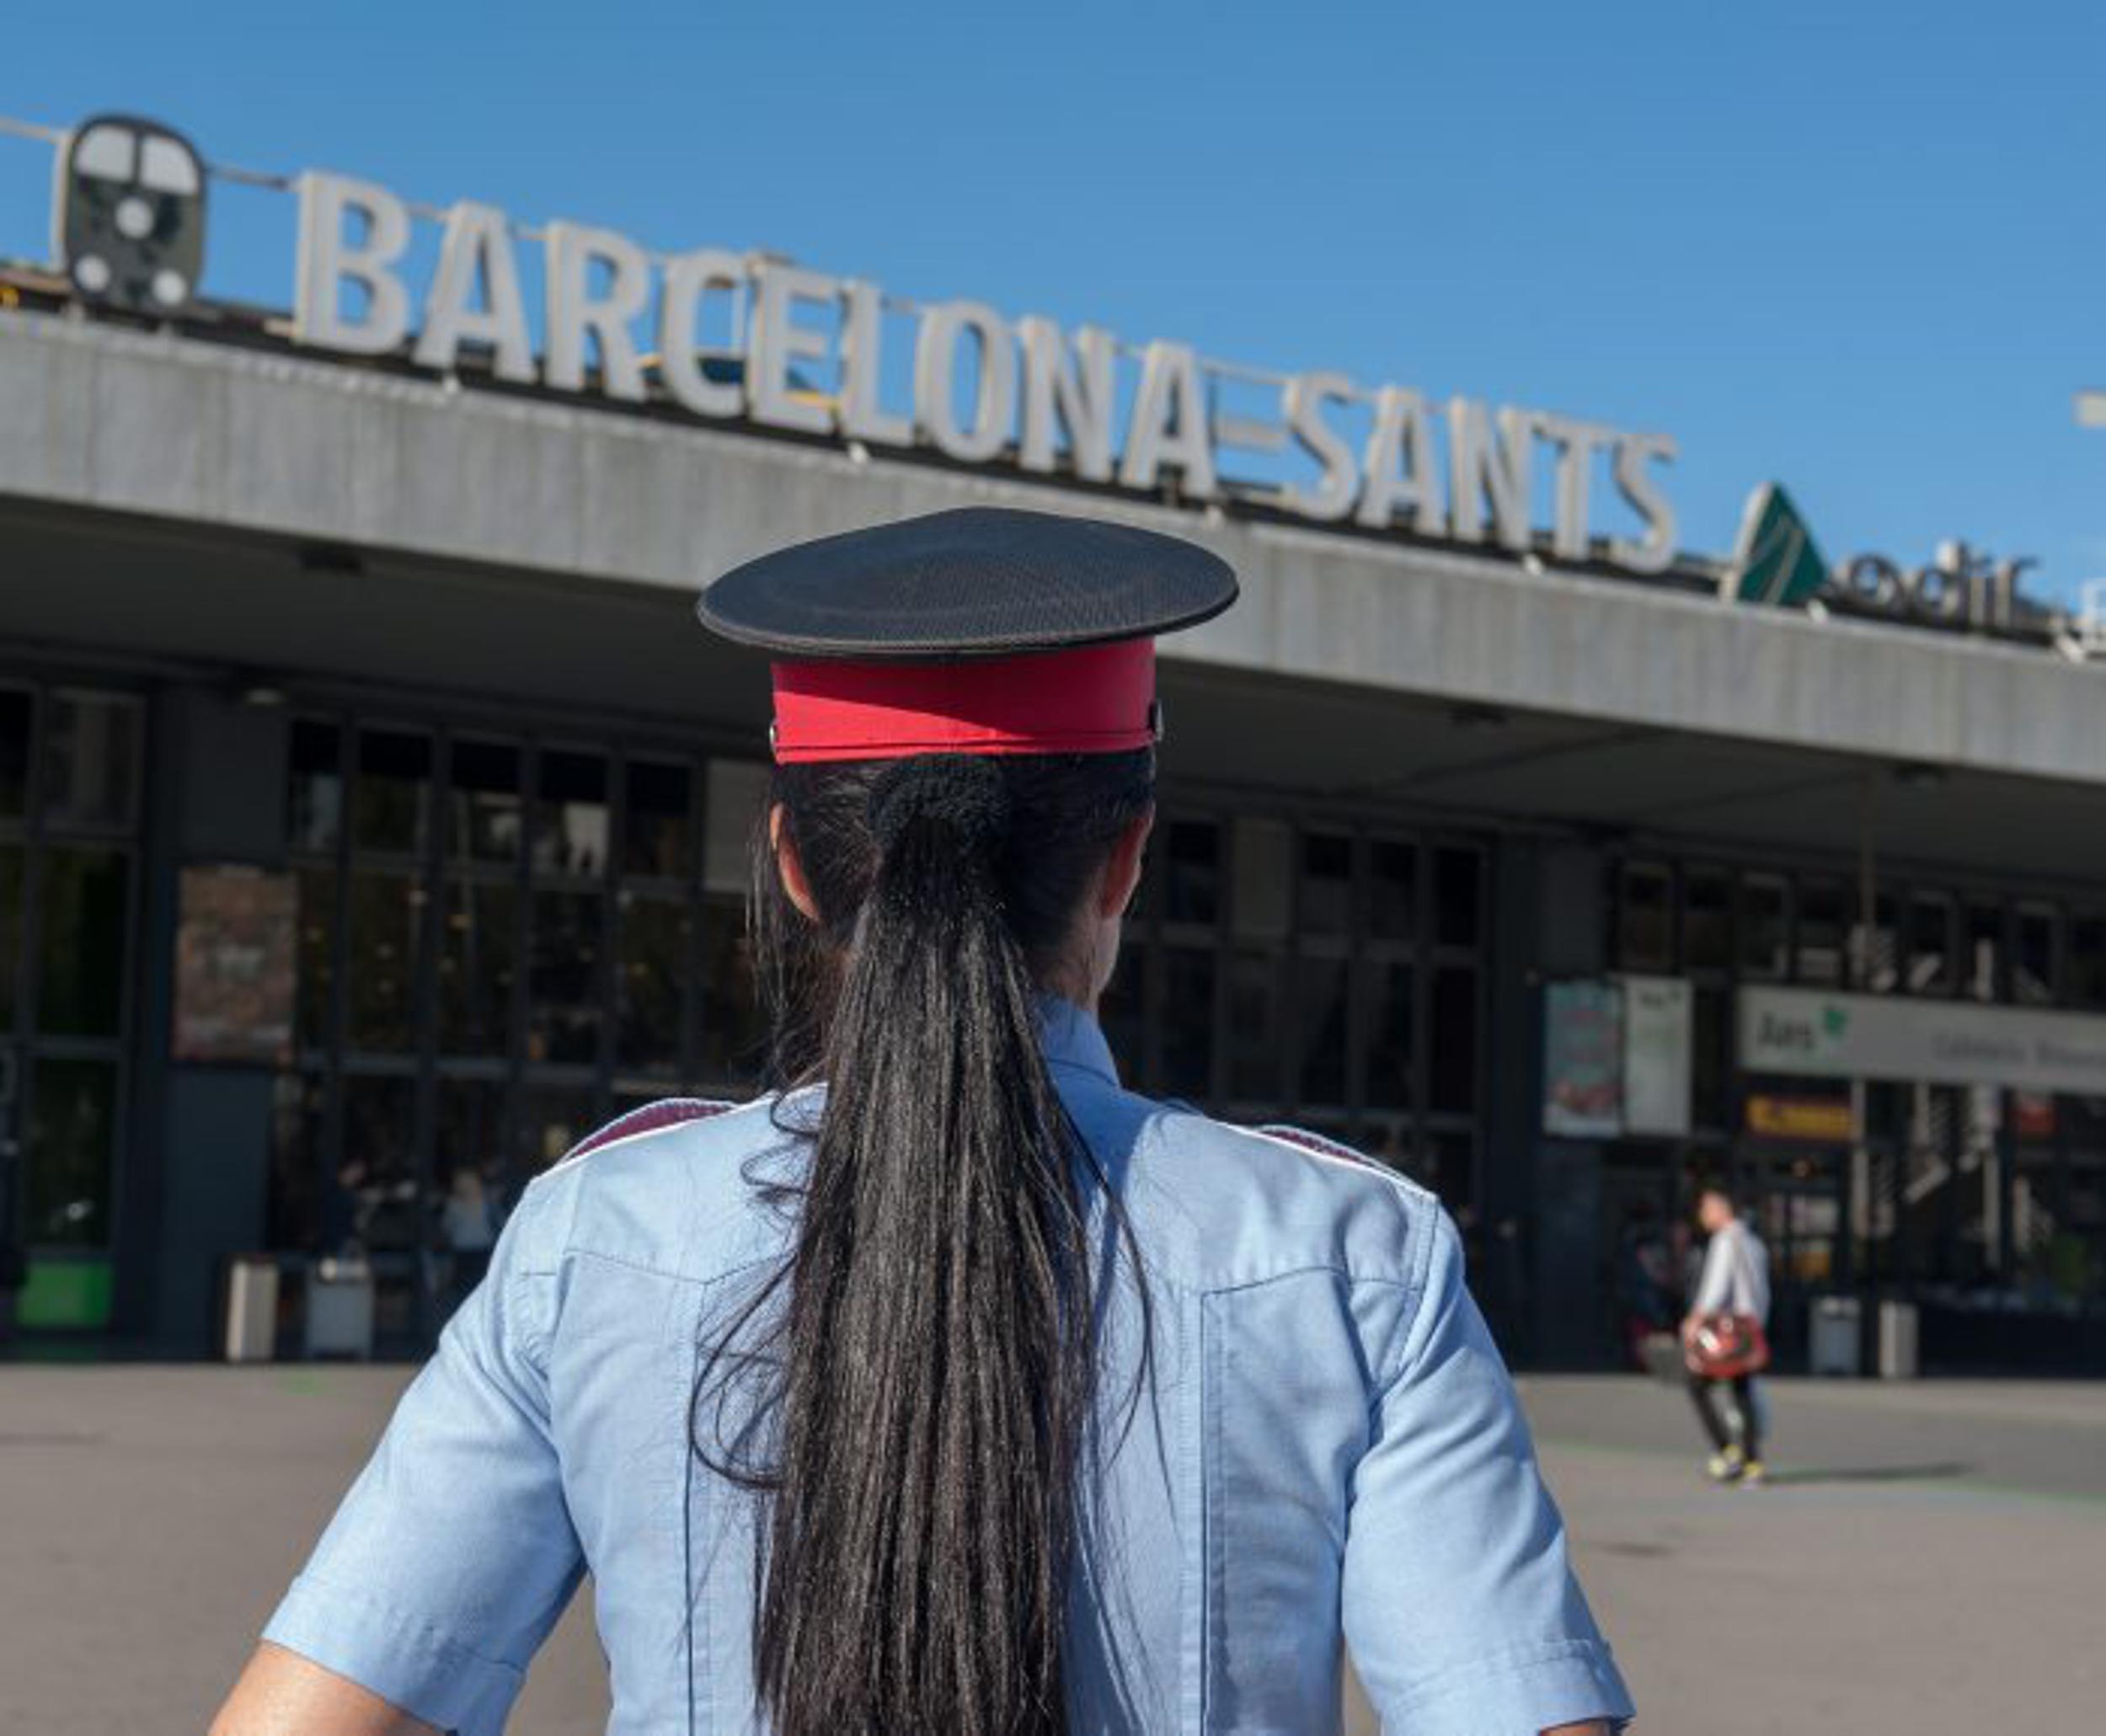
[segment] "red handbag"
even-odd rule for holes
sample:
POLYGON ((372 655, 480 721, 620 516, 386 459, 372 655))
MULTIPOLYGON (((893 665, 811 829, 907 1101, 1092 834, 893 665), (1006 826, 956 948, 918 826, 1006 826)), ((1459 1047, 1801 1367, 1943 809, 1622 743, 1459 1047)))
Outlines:
POLYGON ((1729 1380, 1756 1373, 1767 1367, 1772 1354, 1761 1324, 1754 1316, 1720 1311, 1702 1316, 1685 1344, 1685 1364, 1692 1373, 1708 1379, 1729 1380))

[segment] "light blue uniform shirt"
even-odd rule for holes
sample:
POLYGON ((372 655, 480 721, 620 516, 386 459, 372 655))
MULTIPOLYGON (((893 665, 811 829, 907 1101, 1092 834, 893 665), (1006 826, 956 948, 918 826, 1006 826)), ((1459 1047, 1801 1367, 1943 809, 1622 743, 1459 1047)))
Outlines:
MULTIPOLYGON (((1072 1728, 1088 1733, 1335 1733, 1340 1722, 1340 1633, 1388 1730, 1418 1736, 1526 1736, 1567 1722, 1630 1715, 1630 1700, 1569 1567, 1565 1538, 1500 1359, 1465 1288, 1458 1236, 1431 1195, 1336 1147, 1240 1130, 1122 1092, 1098 1027, 1071 1007, 1050 1004, 1046 1049, 1056 1086, 1125 1209, 1147 1284, 1146 1381, 1136 1286, 1108 1287, 1098 1453, 1082 1499, 1066 1661, 1072 1728)), ((816 1092, 705 1116, 639 1111, 532 1185, 503 1234, 487 1279, 457 1315, 265 1636, 462 1736, 500 1731, 532 1657, 590 1568, 619 1733, 758 1733, 751 1664, 755 1502, 690 1449, 690 1402, 712 1328, 785 1253, 790 1227, 755 1194, 756 1179, 795 1179, 809 1146, 778 1126, 816 1110, 816 1092)))

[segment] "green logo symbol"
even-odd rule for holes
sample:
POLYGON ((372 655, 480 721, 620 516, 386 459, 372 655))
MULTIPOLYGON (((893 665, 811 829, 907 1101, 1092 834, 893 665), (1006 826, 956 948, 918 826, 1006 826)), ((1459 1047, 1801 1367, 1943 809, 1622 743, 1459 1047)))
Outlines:
POLYGON ((1751 494, 1745 511, 1735 557, 1719 581, 1723 599, 1788 607, 1800 606, 1814 598, 1828 580, 1827 568, 1809 528, 1782 485, 1765 483, 1751 494))
POLYGON ((1831 1041, 1840 1041, 1845 1034, 1849 1023, 1850 1013, 1842 1007, 1831 1005, 1824 1009, 1822 1021, 1825 1032, 1831 1041))

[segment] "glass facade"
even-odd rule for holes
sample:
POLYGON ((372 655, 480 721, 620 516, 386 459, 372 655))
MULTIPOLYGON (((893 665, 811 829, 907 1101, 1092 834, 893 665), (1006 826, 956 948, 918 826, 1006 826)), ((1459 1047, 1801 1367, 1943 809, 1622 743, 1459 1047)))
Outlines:
POLYGON ((2075 1317, 2106 1310, 2106 1229, 2098 1181, 2106 1165, 2106 1099, 1906 1082, 1847 1083, 1740 1073, 1735 1064, 1732 996, 1741 984, 1785 982, 1847 990, 2106 1012, 2106 911, 1943 884, 1879 881, 1868 908, 1857 884, 1837 875, 1634 857, 1617 865, 1610 900, 1610 954, 1619 969, 1683 975, 1694 993, 1693 1135, 1684 1142, 1624 1140, 1611 1154, 1603 1246, 1613 1249, 1634 1216, 1680 1213, 1698 1173, 1729 1176, 1752 1205, 1773 1253, 1787 1322, 1815 1290, 1853 1287, 1906 1295, 1954 1317, 2032 1310, 2075 1317), (1858 1136, 1788 1140, 1759 1132, 1761 1099, 1815 1106, 1858 1136))
POLYGON ((136 695, 99 689, 26 683, 0 686, 0 1218, 27 1253, 26 1283, 17 1301, 17 1322, 28 1328, 96 1329, 110 1320, 113 1247, 126 1108, 144 708, 136 695))
POLYGON ((272 1244, 286 1253, 364 1253, 374 1270, 377 1336, 383 1347, 418 1343, 478 1271, 489 1236, 522 1186, 602 1121, 633 1105, 676 1092, 730 1095, 751 1090, 761 1057, 741 924, 747 837, 765 786, 765 768, 648 744, 428 728, 343 715, 302 715, 291 722, 285 841, 300 895, 297 1060, 278 1080, 270 1221, 272 1244))
POLYGON ((1345 1140, 1435 1188, 1457 1210, 1474 1204, 1481 1149, 1489 936, 1485 919, 1488 850, 1478 841, 1247 811, 1208 814, 1166 805, 1152 841, 1148 873, 1128 924, 1126 947, 1104 1011, 1107 1033, 1129 1084, 1245 1123, 1289 1121, 1345 1140))

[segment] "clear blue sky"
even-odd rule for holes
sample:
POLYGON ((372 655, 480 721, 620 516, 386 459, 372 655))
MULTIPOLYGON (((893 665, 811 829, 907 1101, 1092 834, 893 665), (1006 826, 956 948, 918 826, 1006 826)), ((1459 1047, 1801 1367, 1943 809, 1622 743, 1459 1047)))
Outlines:
MULTIPOLYGON (((1751 485, 1773 477, 1793 487, 1831 555, 1873 548, 1916 564, 1943 537, 2044 558, 2044 591, 2106 573, 2106 434, 2074 425, 2072 391, 2106 384, 2106 5, 1847 0, 1750 7, 1665 3, 918 6, 580 4, 149 7, 128 3, 16 7, 0 31, 0 112, 65 126, 98 109, 142 110, 186 130, 210 158, 265 168, 336 168, 436 204, 473 195, 529 222, 561 215, 608 225, 655 247, 767 247, 909 296, 960 297, 1194 344, 1204 355, 1526 404, 1676 435, 1682 455, 1669 475, 1686 547, 1723 552, 1751 485)), ((290 302, 290 202, 248 194, 216 211, 211 284, 224 292, 290 302)), ((42 148, 0 138, 0 254, 41 255, 49 158, 42 148)))

